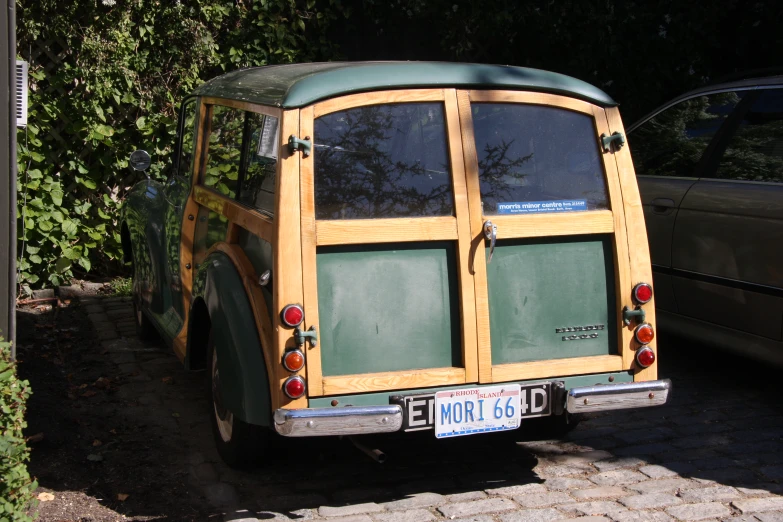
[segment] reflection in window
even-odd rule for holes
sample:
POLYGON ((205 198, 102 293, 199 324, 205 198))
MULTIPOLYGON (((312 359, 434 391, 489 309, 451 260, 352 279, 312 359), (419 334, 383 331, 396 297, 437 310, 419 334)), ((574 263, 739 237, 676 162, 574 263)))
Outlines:
POLYGON ((356 108, 325 115, 315 121, 315 189, 316 219, 346 219, 418 216, 452 215, 453 203, 443 107, 442 103, 410 103, 356 108))
POLYGON ((598 151, 597 137, 592 118, 586 115, 558 108, 532 105, 479 103, 471 105, 478 160, 483 214, 490 215, 501 213, 527 213, 545 211, 607 209, 605 176, 598 151), (547 203, 536 208, 525 208, 520 204, 533 202, 558 202, 554 205, 547 203), (566 206, 558 208, 559 203, 566 206))
POLYGON ((278 158, 278 118, 256 113, 247 113, 249 137, 248 141, 249 147, 247 151, 240 193, 238 200, 248 205, 256 208, 271 216, 274 216, 276 171, 278 158))
POLYGON ((239 110, 221 106, 213 106, 213 112, 211 132, 209 140, 208 155, 205 174, 203 184, 230 198, 234 198, 236 194, 240 167, 241 147, 244 122, 244 112, 239 110))
POLYGON ((725 179, 776 182, 783 182, 783 89, 764 91, 744 116, 742 122, 730 141, 718 166, 715 177, 725 179))
POLYGON ((195 99, 191 99, 185 108, 183 113, 184 121, 182 125, 181 150, 177 174, 188 179, 191 171, 195 141, 194 136, 195 136, 196 124, 195 112, 196 106, 195 99))
POLYGON ((193 244, 193 261, 197 268, 201 264, 210 248, 215 244, 226 240, 228 225, 228 221, 226 217, 221 214, 216 213, 201 205, 198 211, 193 244))
POLYGON ((742 97, 742 92, 727 92, 692 98, 667 109, 644 123, 630 134, 629 141, 636 173, 640 175, 693 177, 696 175, 695 170, 704 152, 715 134, 742 97))

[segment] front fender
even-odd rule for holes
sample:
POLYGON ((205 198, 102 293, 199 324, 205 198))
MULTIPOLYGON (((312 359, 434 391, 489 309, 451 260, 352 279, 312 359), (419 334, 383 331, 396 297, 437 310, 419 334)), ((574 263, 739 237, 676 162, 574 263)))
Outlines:
POLYGON ((217 351, 221 390, 225 405, 236 417, 250 424, 269 426, 271 422, 271 409, 268 374, 253 311, 238 271, 229 257, 220 252, 213 252, 199 266, 194 282, 193 297, 202 299, 208 310, 214 344, 217 351))

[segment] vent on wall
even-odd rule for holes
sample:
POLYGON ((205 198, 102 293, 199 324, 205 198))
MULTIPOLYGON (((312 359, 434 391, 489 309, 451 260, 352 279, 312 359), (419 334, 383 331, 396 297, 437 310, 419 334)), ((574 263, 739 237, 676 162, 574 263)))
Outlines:
POLYGON ((26 61, 16 60, 16 115, 17 127, 25 127, 27 124, 28 108, 28 64, 26 61))

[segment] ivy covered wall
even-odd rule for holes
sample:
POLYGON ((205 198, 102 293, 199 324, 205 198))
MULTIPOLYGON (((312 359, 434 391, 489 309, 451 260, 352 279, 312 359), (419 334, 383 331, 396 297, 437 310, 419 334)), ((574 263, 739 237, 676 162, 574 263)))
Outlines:
POLYGON ((328 26, 350 14, 335 0, 18 0, 17 5, 17 53, 30 64, 29 126, 18 131, 18 207, 19 257, 22 290, 51 285, 88 274, 112 275, 120 270, 120 238, 117 223, 118 208, 127 190, 144 175, 128 168, 129 153, 141 147, 153 156, 152 177, 161 178, 171 161, 176 130, 176 108, 184 96, 202 82, 226 71, 246 66, 331 59, 337 50, 325 37, 328 26))

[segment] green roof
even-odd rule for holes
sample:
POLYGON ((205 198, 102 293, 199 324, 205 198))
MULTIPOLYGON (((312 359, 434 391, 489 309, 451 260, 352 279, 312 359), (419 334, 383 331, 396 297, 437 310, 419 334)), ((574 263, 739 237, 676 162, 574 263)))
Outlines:
POLYGON ((268 66, 237 70, 208 81, 194 91, 195 95, 220 97, 285 108, 300 108, 321 100, 353 93, 406 88, 467 88, 516 90, 552 93, 581 99, 603 107, 618 105, 606 93, 590 84, 565 75, 541 70, 511 66, 438 62, 329 62, 268 66))

